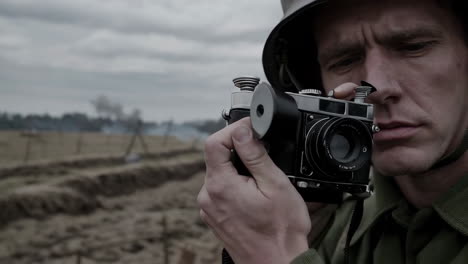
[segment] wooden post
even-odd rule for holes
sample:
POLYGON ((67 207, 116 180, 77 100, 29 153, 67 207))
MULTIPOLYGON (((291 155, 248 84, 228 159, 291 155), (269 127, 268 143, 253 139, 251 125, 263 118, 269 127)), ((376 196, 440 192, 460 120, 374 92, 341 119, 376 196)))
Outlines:
POLYGON ((30 135, 26 133, 25 135, 26 137, 26 145, 24 157, 23 159, 24 163, 27 163, 30 157, 31 140, 31 136, 30 135))
POLYGON ((110 132, 106 132, 105 148, 107 149, 108 154, 112 153, 111 152, 110 147, 111 146, 110 143, 110 132))
POLYGON ((165 133, 163 143, 163 147, 167 146, 166 145, 172 129, 173 124, 173 120, 172 119, 168 122, 167 127, 167 129, 165 133))
POLYGON ((196 149, 198 144, 200 140, 200 138, 198 137, 196 138, 192 141, 192 146, 190 147, 194 150, 196 149))
POLYGON ((78 251, 77 256, 76 264, 81 264, 81 252, 79 252, 78 251))
POLYGON ((83 139, 82 138, 83 134, 82 136, 82 132, 80 129, 78 136, 78 138, 76 144, 76 149, 75 154, 81 154, 83 139))
POLYGON ((141 133, 142 121, 140 120, 139 119, 136 123, 135 129, 130 142, 125 152, 125 156, 128 156, 133 148, 136 138, 138 137, 139 140, 141 145, 142 145, 143 151, 146 155, 148 152, 148 148, 143 137, 141 133))
POLYGON ((54 158, 60 157, 63 156, 69 155, 68 151, 66 147, 67 147, 64 141, 64 133, 62 129, 60 127, 60 130, 58 132, 58 139, 60 148, 55 151, 54 152, 54 158))
POLYGON ((41 139, 41 147, 42 159, 50 158, 47 156, 48 152, 48 141, 46 140, 47 136, 44 134, 47 132, 42 132, 39 136, 40 141, 41 139))
POLYGON ((137 135, 141 145, 145 154, 148 154, 148 148, 146 143, 142 134, 143 123, 142 120, 138 119, 137 122, 136 127, 136 131, 135 131, 137 135))
POLYGON ((127 147, 125 152, 124 157, 127 157, 130 153, 133 148, 135 141, 135 140, 137 136, 136 132, 134 132, 131 138, 130 142, 127 147))
POLYGON ((143 136, 140 131, 138 134, 138 136, 139 140, 141 145, 142 145, 143 150, 145 154, 148 154, 148 148, 143 136))
POLYGON ((169 234, 167 224, 167 219, 166 215, 164 215, 161 222, 163 229, 162 238, 163 248, 164 264, 169 264, 169 234))
POLYGON ((193 252, 187 249, 183 248, 178 261, 178 264, 192 264, 194 263, 196 258, 196 254, 193 252))

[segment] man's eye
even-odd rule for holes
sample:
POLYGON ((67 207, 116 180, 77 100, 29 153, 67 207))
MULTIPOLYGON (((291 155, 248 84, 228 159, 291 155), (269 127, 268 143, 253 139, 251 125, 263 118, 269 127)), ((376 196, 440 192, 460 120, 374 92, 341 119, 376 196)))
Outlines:
POLYGON ((435 45, 435 41, 426 41, 424 42, 411 43, 401 44, 398 48, 397 46, 397 51, 407 53, 411 55, 418 55, 429 49, 434 43, 435 45))
POLYGON ((349 67, 358 62, 361 58, 360 56, 352 56, 350 57, 346 57, 336 61, 330 64, 329 69, 329 70, 334 71, 344 71, 348 69, 349 67))

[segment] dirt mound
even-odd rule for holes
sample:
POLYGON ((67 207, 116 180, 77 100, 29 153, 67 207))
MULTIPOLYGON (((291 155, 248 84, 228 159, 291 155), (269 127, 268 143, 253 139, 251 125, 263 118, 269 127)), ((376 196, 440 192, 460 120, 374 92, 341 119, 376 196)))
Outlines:
POLYGON ((148 264, 160 263, 209 264, 219 263, 220 259, 221 245, 199 217, 199 210, 196 201, 196 197, 203 183, 205 174, 203 170, 185 180, 179 181, 168 181, 155 188, 148 188, 125 195, 99 198, 102 208, 89 213, 80 215, 56 214, 38 221, 34 219, 22 219, 9 224, 6 228, 0 229, 0 263, 19 264, 74 264, 78 263, 95 264, 102 263, 125 264, 131 263, 148 264))
POLYGON ((22 187, 5 196, 0 198, 0 228, 13 220, 27 217, 42 218, 49 215, 58 213, 75 214, 86 214, 101 206, 99 196, 117 196, 134 192, 140 189, 156 187, 166 182, 187 179, 195 173, 204 169, 204 162, 201 154, 185 155, 183 159, 178 158, 168 159, 160 163, 142 163, 114 170, 85 175, 78 175, 59 179, 51 183, 22 187))
POLYGON ((69 189, 43 186, 43 187, 31 189, 24 189, 0 199, 0 222, 0 226, 12 221, 25 217, 42 218, 50 214, 56 213, 80 214, 89 212, 98 207, 99 203, 96 197, 88 197, 69 189))
POLYGON ((96 175, 82 175, 67 179, 57 184, 58 186, 70 188, 88 196, 102 195, 107 196, 115 196, 133 192, 139 189, 145 188, 156 187, 168 181, 180 180, 184 180, 191 176, 195 173, 204 169, 204 162, 201 156, 183 161, 177 160, 177 162, 166 161, 164 165, 152 165, 148 164, 133 166, 122 170, 100 173, 96 175))
MULTIPOLYGON (((42 174, 53 175, 64 174, 71 169, 80 169, 94 167, 100 167, 121 165, 126 163, 125 157, 118 155, 112 156, 92 156, 68 158, 63 160, 45 161, 38 161, 33 163, 21 165, 17 165, 0 168, 0 180, 19 175, 24 176, 42 174)), ((192 148, 183 148, 181 149, 174 149, 167 151, 143 154, 139 154, 139 159, 147 159, 151 160, 164 158, 168 158, 184 154, 188 154, 200 152, 199 150, 192 148)))

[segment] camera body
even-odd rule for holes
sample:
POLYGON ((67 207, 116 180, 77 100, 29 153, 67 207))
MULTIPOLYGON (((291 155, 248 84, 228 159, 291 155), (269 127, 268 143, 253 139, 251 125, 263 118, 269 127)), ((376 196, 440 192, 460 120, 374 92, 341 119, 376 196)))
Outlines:
MULTIPOLYGON (((254 86, 258 82, 258 78, 241 77, 234 80, 235 84, 242 90, 232 94, 231 108, 229 112, 222 115, 230 124, 246 116, 250 116, 255 136, 263 142, 272 160, 288 177, 305 201, 310 201, 330 203, 337 203, 341 201, 345 193, 359 197, 366 197, 370 195, 369 180, 369 174, 371 163, 373 120, 373 105, 363 103, 363 99, 371 91, 373 87, 365 85, 358 87, 359 91, 354 102, 319 96, 320 90, 304 90, 299 93, 277 91, 265 82, 254 86)), ((251 175, 233 151, 233 162, 240 175, 251 175)))

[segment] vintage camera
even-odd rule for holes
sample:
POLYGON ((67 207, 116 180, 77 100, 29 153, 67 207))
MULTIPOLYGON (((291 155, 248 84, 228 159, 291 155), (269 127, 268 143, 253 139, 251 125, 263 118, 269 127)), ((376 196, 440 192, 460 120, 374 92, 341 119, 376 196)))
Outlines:
MULTIPOLYGON (((343 199, 344 194, 348 194, 358 197, 366 197, 370 195, 369 174, 371 164, 372 134, 379 129, 373 126, 373 106, 364 102, 364 98, 375 89, 369 84, 364 82, 356 90, 356 98, 352 101, 347 101, 321 96, 321 91, 313 89, 302 90, 298 93, 284 92, 276 90, 267 83, 258 84, 260 80, 256 77, 240 77, 233 80, 235 85, 241 90, 231 93, 231 109, 223 112, 223 118, 230 124, 246 116, 250 116, 254 132, 257 138, 261 139, 274 163, 285 173, 301 195, 307 201, 338 203, 343 199)), ((237 155, 233 152, 233 162, 240 175, 251 176, 237 155)))

